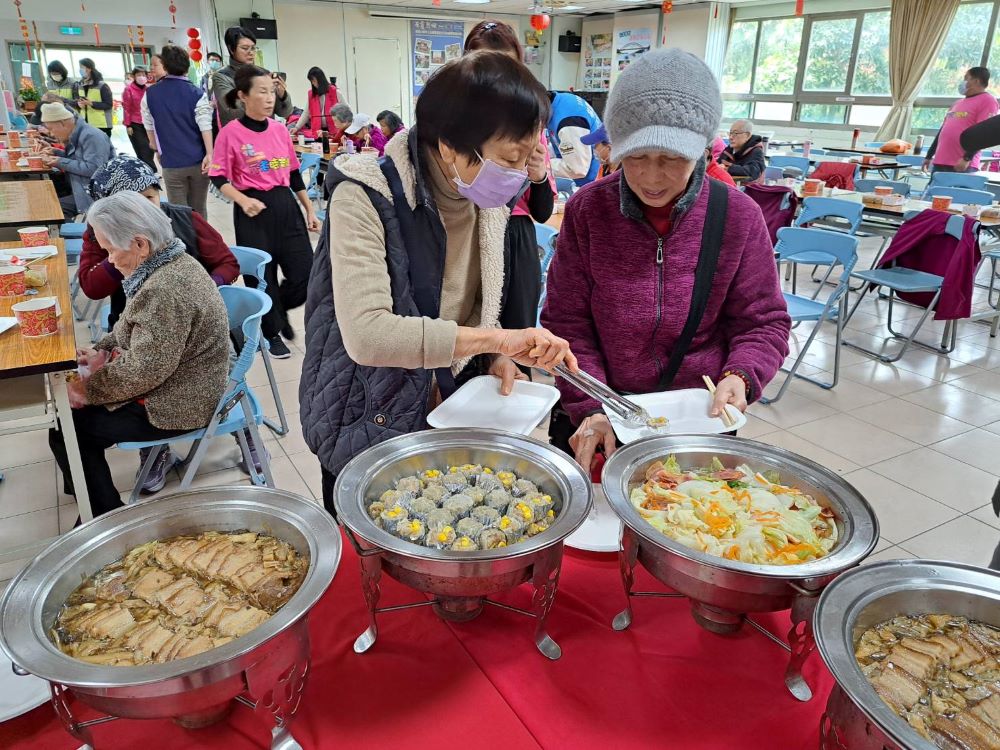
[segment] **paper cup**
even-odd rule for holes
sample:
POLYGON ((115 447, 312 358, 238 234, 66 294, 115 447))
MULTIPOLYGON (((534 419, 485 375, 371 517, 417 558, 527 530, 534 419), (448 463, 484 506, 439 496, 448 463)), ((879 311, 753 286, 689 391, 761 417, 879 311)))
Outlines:
POLYGON ((35 170, 40 170, 45 168, 45 166, 41 156, 28 156, 28 168, 35 170))
POLYGON ((11 306, 18 323, 22 336, 32 338, 51 335, 58 331, 58 316, 56 298, 48 297, 19 302, 11 306))
POLYGON ((934 196, 932 199, 932 209, 940 211, 947 211, 950 207, 952 200, 950 196, 934 196))
POLYGON ((893 194, 893 188, 889 186, 877 186, 873 189, 876 195, 887 196, 893 194))
POLYGON ((24 247, 38 247, 50 244, 48 229, 43 226, 32 226, 23 228, 18 230, 19 237, 24 247))
POLYGON ((823 185, 823 181, 818 179, 806 179, 804 183, 803 193, 806 194, 818 195, 820 192, 823 185))
POLYGON ((866 154, 862 156, 862 163, 864 164, 868 164, 872 163, 873 159, 874 158, 870 155, 866 154))
POLYGON ((360 153, 370 155, 378 156, 378 149, 371 147, 363 147, 360 151, 360 153))
POLYGON ((20 160, 24 155, 24 151, 19 148, 10 148, 7 153, 10 160, 16 162, 20 160))
POLYGON ((21 136, 19 132, 11 130, 8 136, 8 145, 12 148, 16 148, 21 146, 21 136))
POLYGON ((980 206, 976 204, 965 204, 963 207, 963 215, 967 217, 978 218, 980 206))
POLYGON ((0 297, 6 297, 19 296, 24 294, 26 289, 25 280, 25 271, 23 267, 19 266, 6 265, 0 267, 0 297))

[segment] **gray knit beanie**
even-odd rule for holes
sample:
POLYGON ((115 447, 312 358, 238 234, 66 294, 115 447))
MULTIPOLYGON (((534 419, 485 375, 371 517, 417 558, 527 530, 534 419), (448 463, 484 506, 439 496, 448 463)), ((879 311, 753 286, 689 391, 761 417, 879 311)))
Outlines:
POLYGON ((719 87, 713 74, 703 61, 694 55, 675 48, 652 51, 641 56, 620 74, 608 98, 604 118, 612 149, 611 160, 617 162, 636 153, 653 151, 670 152, 690 160, 696 160, 702 156, 706 146, 715 136, 721 119, 722 103, 719 87))

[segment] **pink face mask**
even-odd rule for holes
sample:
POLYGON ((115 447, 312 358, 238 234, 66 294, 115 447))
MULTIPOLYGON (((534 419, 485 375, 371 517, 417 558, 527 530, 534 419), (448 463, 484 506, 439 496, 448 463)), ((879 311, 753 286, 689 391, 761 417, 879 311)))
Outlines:
POLYGON ((147 77, 145 76, 138 75, 134 78, 136 83, 141 86, 145 86, 147 83, 147 77))
POLYGON ((488 159, 484 159, 477 153, 482 162, 480 170, 472 183, 465 183, 458 174, 457 169, 453 166, 456 175, 453 179, 460 194, 482 209, 498 208, 507 204, 519 194, 528 179, 527 170, 519 170, 499 165, 488 159))

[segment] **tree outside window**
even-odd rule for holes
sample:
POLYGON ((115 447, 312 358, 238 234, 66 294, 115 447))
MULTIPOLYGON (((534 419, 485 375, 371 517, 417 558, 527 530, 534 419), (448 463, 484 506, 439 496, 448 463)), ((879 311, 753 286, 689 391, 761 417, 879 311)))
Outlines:
POLYGON ((754 94, 793 94, 802 40, 803 18, 787 18, 770 20, 762 22, 761 34, 754 81, 754 94))
POLYGON ((962 4, 958 10, 941 49, 923 83, 919 93, 919 97, 959 97, 957 87, 965 72, 970 68, 980 65, 993 8, 993 3, 962 4))
POLYGON ((865 13, 860 36, 851 92, 855 95, 882 96, 890 96, 889 61, 889 52, 890 14, 886 12, 865 13))
POLYGON ((845 92, 853 47, 855 29, 857 20, 853 17, 826 21, 816 21, 812 23, 802 90, 825 92, 845 92))

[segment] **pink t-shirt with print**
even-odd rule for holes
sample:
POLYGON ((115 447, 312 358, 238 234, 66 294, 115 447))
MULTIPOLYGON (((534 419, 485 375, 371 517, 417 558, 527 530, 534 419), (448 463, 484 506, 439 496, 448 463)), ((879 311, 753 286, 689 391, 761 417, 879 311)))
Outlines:
MULTIPOLYGON (((946 115, 939 135, 937 149, 932 163, 941 166, 952 166, 963 157, 964 153, 959 140, 962 132, 970 127, 996 115, 998 111, 998 101, 989 91, 977 95, 965 97, 955 102, 946 115)), ((980 161, 978 152, 970 162, 970 167, 978 169, 980 161)))
POLYGON ((232 121, 222 128, 215 143, 209 175, 213 177, 225 177, 237 190, 255 189, 265 191, 277 187, 289 187, 291 171, 300 166, 291 138, 286 127, 269 118, 267 129, 258 133, 249 129, 237 120, 232 121))

